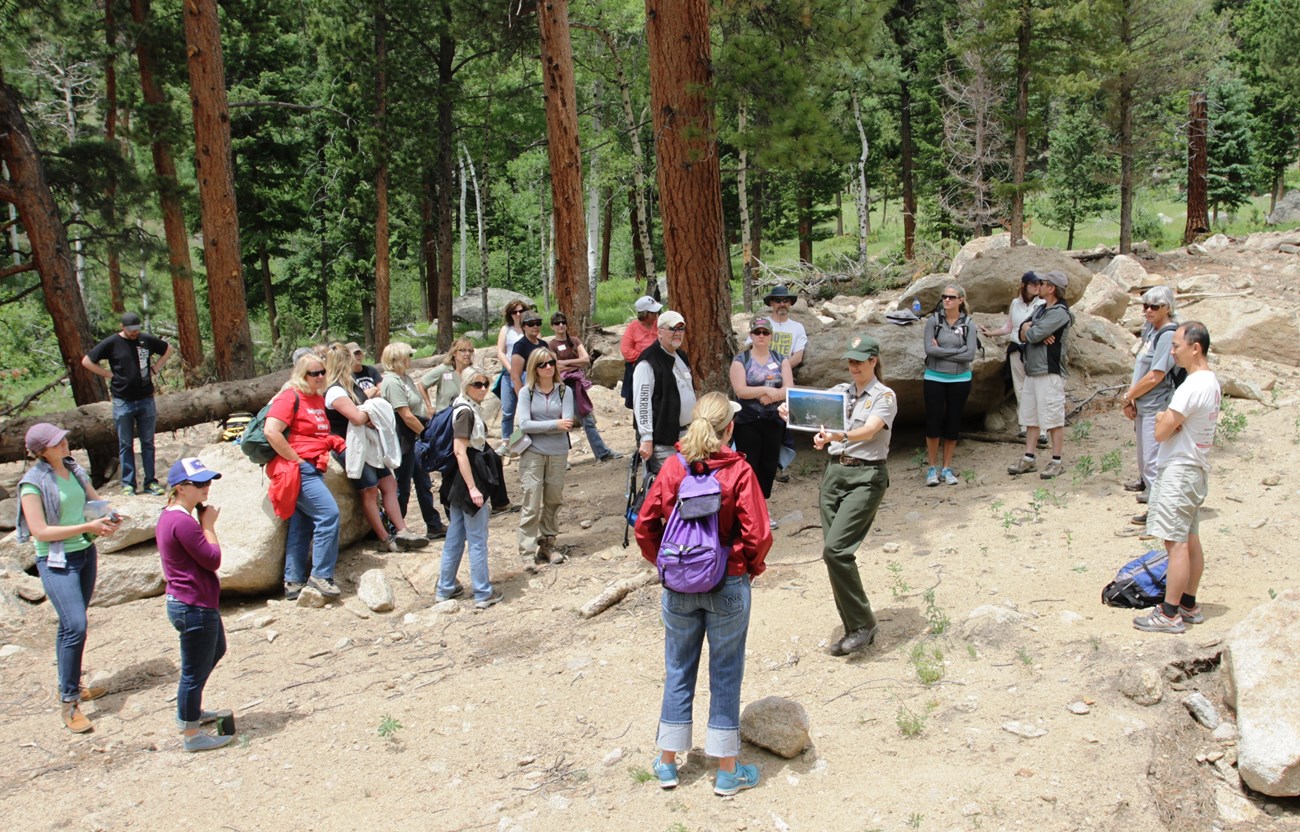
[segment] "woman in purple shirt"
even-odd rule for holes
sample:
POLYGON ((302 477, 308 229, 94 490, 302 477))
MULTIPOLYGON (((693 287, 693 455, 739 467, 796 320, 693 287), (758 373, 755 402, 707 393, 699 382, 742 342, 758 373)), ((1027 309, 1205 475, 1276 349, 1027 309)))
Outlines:
POLYGON ((169 619, 180 635, 181 670, 177 698, 177 723, 181 730, 185 751, 194 752, 219 748, 231 742, 234 737, 208 734, 201 731, 201 724, 216 721, 222 714, 201 709, 203 689, 213 669, 226 652, 226 639, 219 611, 220 586, 217 572, 221 562, 221 552, 215 530, 220 508, 204 505, 212 480, 222 477, 195 458, 184 458, 173 464, 168 476, 169 502, 157 522, 156 537, 167 587, 166 606, 169 619))

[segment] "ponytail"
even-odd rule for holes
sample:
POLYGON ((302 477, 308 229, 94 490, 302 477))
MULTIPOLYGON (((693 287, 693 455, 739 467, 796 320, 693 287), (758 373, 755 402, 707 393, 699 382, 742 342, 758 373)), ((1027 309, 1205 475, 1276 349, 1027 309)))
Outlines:
POLYGON ((734 418, 732 403, 719 392, 710 392, 700 398, 692 413, 693 419, 680 443, 682 453, 689 463, 708 458, 719 450, 722 444, 721 438, 734 418))

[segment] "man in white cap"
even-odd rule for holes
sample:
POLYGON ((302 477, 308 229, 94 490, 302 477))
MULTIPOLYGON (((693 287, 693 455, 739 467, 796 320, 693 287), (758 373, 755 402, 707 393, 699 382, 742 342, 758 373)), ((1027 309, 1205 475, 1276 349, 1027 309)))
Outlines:
POLYGON ((82 365, 92 373, 110 380, 114 418, 119 445, 122 493, 128 495, 136 494, 134 440, 139 437, 143 477, 142 487, 147 493, 160 496, 165 493, 155 477, 155 443, 156 410, 152 377, 171 359, 173 348, 163 339, 142 332, 142 321, 135 313, 127 312, 121 316, 121 330, 96 344, 81 360, 82 365), (105 369, 99 362, 108 360, 110 369, 105 369), (151 357, 161 356, 155 364, 151 364, 151 357))
POLYGON ((635 365, 632 382, 634 420, 638 436, 638 452, 651 472, 657 473, 663 461, 675 452, 675 444, 689 422, 697 399, 687 356, 680 348, 684 339, 686 324, 681 314, 674 311, 667 311, 658 316, 657 341, 643 350, 635 365))
POLYGON ((1044 303, 1019 327, 1020 342, 1025 345, 1024 363, 1026 376, 1019 406, 1019 421, 1026 426, 1025 451, 1024 457, 1008 468, 1009 474, 1016 475, 1038 470, 1035 452, 1040 430, 1047 430, 1051 441, 1052 460, 1040 473, 1041 479, 1052 479, 1064 471, 1062 456, 1065 418, 1065 384, 1067 347, 1066 338, 1073 316, 1064 300, 1064 291, 1069 280, 1064 273, 1055 270, 1037 274, 1041 280, 1039 296, 1044 303))

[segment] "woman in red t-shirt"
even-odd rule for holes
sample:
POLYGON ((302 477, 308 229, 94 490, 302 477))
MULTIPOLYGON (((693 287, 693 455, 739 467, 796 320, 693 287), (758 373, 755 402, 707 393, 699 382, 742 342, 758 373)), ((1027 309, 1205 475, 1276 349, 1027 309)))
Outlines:
POLYGON ((291 494, 295 472, 298 484, 295 508, 289 520, 286 548, 284 589, 286 599, 295 600, 306 583, 327 597, 336 597, 341 594, 333 579, 339 544, 340 518, 339 507, 322 477, 330 459, 329 450, 344 450, 344 440, 331 434, 323 394, 326 384, 326 368, 321 359, 312 353, 299 359, 285 388, 273 399, 264 430, 267 440, 279 456, 266 465, 272 490, 284 489, 291 494), (310 575, 307 571, 309 548, 311 552, 310 575))

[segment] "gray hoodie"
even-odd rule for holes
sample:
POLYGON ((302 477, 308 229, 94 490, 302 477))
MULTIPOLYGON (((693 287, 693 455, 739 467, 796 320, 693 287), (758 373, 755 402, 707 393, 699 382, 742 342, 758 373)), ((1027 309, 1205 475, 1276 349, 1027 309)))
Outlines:
POLYGON ((1067 376, 1067 330, 1074 321, 1074 317, 1065 302, 1059 300, 1054 304, 1038 308, 1031 317, 1024 341, 1026 345, 1024 360, 1026 376, 1037 376, 1049 374, 1067 376), (1043 343, 1048 337, 1054 335, 1056 340, 1050 345, 1043 343))
POLYGON ((970 372, 977 348, 977 330, 968 314, 962 313, 955 324, 950 325, 942 311, 926 316, 924 329, 925 365, 927 370, 954 375, 970 372))

